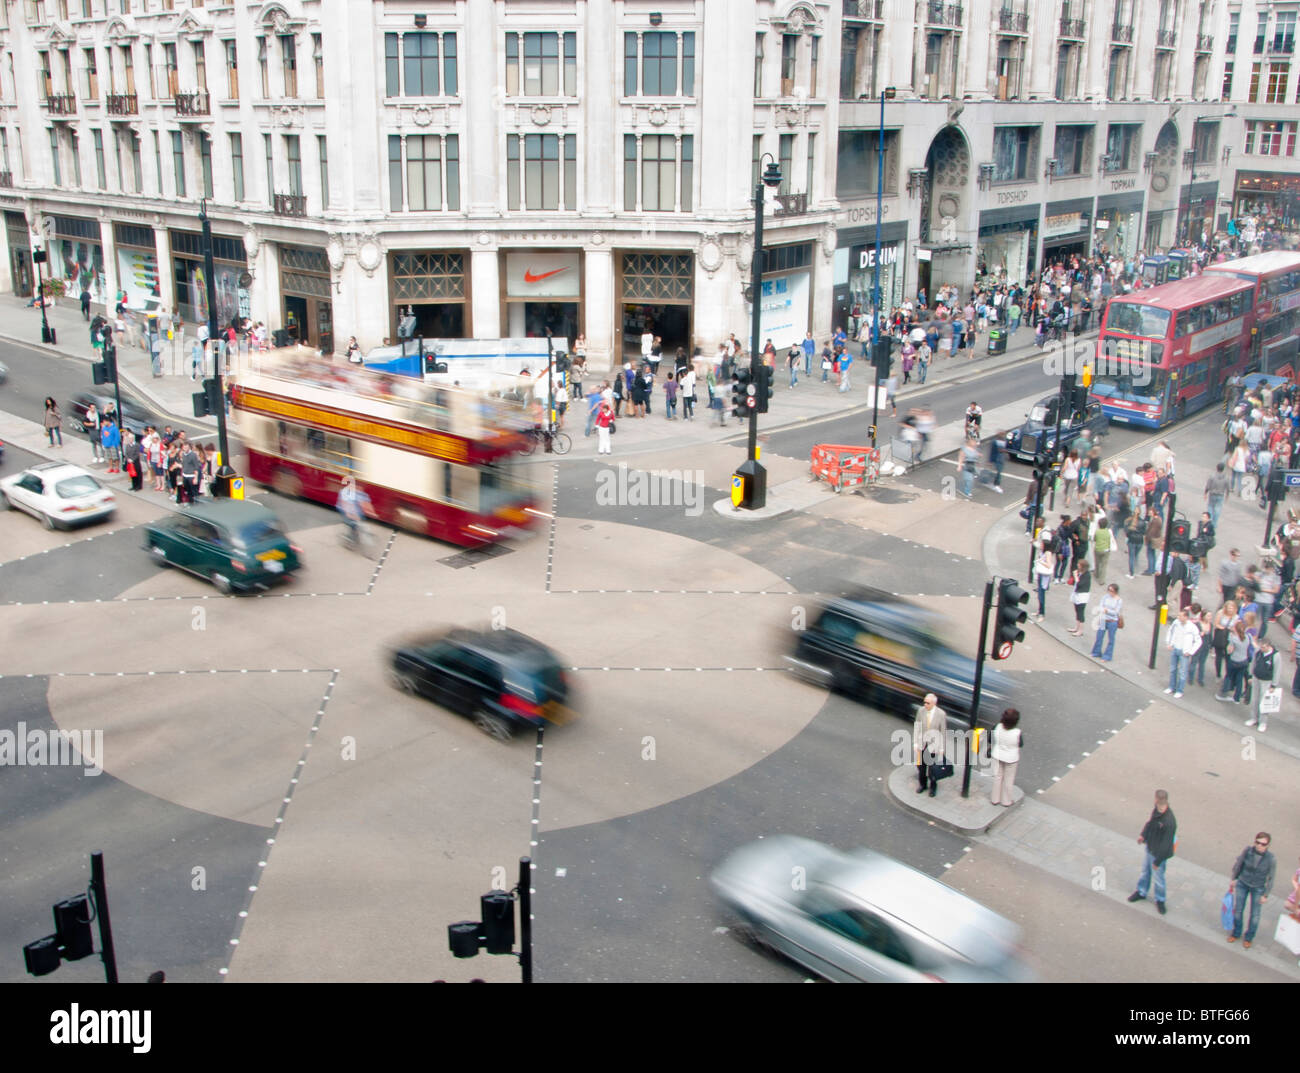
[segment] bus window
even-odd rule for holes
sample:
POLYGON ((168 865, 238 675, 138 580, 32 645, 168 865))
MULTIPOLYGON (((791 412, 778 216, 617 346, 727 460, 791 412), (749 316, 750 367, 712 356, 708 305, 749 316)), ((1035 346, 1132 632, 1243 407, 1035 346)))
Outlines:
POLYGON ((1167 380, 1167 372, 1159 369, 1149 369, 1134 373, 1123 373, 1111 375, 1099 375, 1094 377, 1091 393, 1102 399, 1147 400, 1159 399, 1163 394, 1167 380))
POLYGON ((478 467, 479 487, 478 511, 482 514, 489 514, 503 507, 521 503, 529 498, 528 488, 518 469, 512 462, 504 461, 478 467))
POLYGON ((1159 339, 1165 337, 1168 331, 1171 313, 1157 307, 1128 302, 1112 302, 1108 307, 1106 329, 1127 334, 1159 339))

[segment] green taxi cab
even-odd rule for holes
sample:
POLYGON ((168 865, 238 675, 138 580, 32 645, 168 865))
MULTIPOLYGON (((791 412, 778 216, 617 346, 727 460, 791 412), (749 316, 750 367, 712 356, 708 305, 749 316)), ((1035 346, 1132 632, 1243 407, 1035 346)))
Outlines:
POLYGON ((265 589, 289 576, 301 567, 301 549, 292 543, 275 513, 256 502, 216 499, 196 503, 167 518, 144 526, 144 547, 160 566, 174 566, 211 581, 222 594, 265 589))

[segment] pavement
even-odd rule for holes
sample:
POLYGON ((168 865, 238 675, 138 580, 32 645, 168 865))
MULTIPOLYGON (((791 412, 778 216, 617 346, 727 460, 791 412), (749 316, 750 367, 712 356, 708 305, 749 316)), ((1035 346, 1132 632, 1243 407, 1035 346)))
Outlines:
MULTIPOLYGON (((1217 702, 1211 654, 1204 688, 1189 683, 1183 698, 1167 696, 1168 656, 1161 624, 1155 670, 1148 666, 1155 613, 1146 605, 1155 598, 1153 579, 1126 576, 1127 553, 1122 542, 1110 556, 1106 581, 1119 583, 1127 627, 1119 635, 1112 663, 1091 658, 1092 630, 1077 638, 1067 632, 1075 622, 1068 586, 1055 585, 1048 595, 1046 619, 1025 623, 1035 655, 1062 645, 1076 653, 1059 665, 1085 657, 1104 674, 1118 676, 1150 698, 1129 713, 1113 711, 1113 727, 1036 793, 1003 810, 988 805, 986 772, 976 771, 969 800, 960 798, 961 767, 935 798, 916 794, 912 769, 897 769, 888 782, 894 802, 948 829, 969 832, 975 850, 982 846, 1005 857, 1002 866, 1031 865, 1080 891, 1102 896, 1114 906, 1104 913, 1112 930, 1114 914, 1155 912, 1150 900, 1128 908, 1126 903, 1142 859, 1134 838, 1150 812, 1153 790, 1165 787, 1180 823, 1180 851, 1168 867, 1168 916, 1154 917, 1151 925, 1224 946, 1289 979, 1300 978, 1296 958, 1272 940, 1296 854, 1293 831, 1279 817, 1294 816, 1300 802, 1293 761, 1300 758, 1300 703, 1284 688, 1283 711, 1271 719, 1266 734, 1244 726, 1247 706, 1217 702), (1258 829, 1273 829, 1279 872, 1252 950, 1227 945, 1219 921, 1219 903, 1228 887, 1230 864, 1258 829)), ((1177 512, 1195 521, 1204 507, 1204 484, 1221 458, 1220 412, 1212 410, 1170 429, 1155 432, 1112 457, 1132 473, 1162 439, 1174 450, 1181 500, 1177 512)), ((1233 497, 1224 505, 1215 545, 1194 596, 1198 603, 1218 607, 1217 568, 1232 547, 1241 548, 1243 565, 1257 560, 1266 516, 1254 498, 1233 497)), ((1019 513, 1009 507, 984 535, 983 559, 992 576, 1028 579, 1029 545, 1019 513)), ((1282 684, 1287 684, 1295 664, 1287 657, 1286 628, 1279 622, 1269 631, 1283 646, 1282 684)), ((946 878, 962 890, 962 870, 979 872, 970 854, 946 878)), ((1040 938, 1046 942, 1054 928, 1039 918, 1040 938)), ((1075 512, 1060 502, 1047 518, 1075 512)), ((1032 939, 1031 913, 1020 921, 1032 939)), ((1022 657, 1023 644, 1012 656, 1013 665, 1022 657)), ((1034 761, 1028 748, 1021 766, 1034 761)))
MULTIPOLYGON (((778 368, 770 413, 761 419, 760 443, 766 433, 853 413, 872 414, 866 393, 871 385, 871 366, 859 356, 853 364, 853 386, 845 394, 838 391, 833 374, 826 384, 819 379, 820 368, 790 389, 786 372, 778 368)), ((124 382, 161 413, 215 430, 215 420, 193 418, 191 396, 199 387, 190 377, 191 336, 167 342, 163 355, 164 375, 154 377, 149 357, 135 333, 134 343, 130 337, 118 341, 118 365, 124 382)), ((727 425, 720 427, 707 409, 707 389, 698 390, 705 403, 691 422, 680 416, 672 422, 665 419, 663 393, 657 390, 652 401, 654 412, 644 419, 620 417, 613 445, 616 457, 744 437, 745 425, 729 415, 727 425)), ((0 295, 0 338, 92 363, 96 358, 89 342, 89 327, 75 302, 60 302, 46 312, 58 341, 56 346, 42 344, 40 310, 11 295, 0 295)), ((1046 360, 1050 353, 1034 346, 1032 330, 1020 329, 1003 355, 989 355, 984 335, 970 358, 961 350, 956 357, 942 356, 932 362, 926 384, 912 383, 901 387, 898 397, 901 411, 923 401, 927 389, 967 382, 995 371, 1046 360)), ((571 409, 564 426, 574 442, 569 458, 596 458, 596 436, 584 437, 585 416, 581 403, 571 409)), ((936 438, 931 454, 958 447, 962 428, 955 422, 943 442, 936 438)), ((229 362, 236 375, 254 356, 232 353, 229 362)), ((879 443, 887 448, 886 424, 887 407, 881 406, 879 443)), ((1023 418, 1024 407, 1019 402, 1007 412, 1017 426, 1023 418)), ((986 414, 985 428, 993 428, 994 415, 986 414)), ((1080 340, 1094 340, 1096 331, 1082 334, 1080 340)), ((610 373, 595 371, 592 376, 607 378, 610 373)), ((863 420, 863 443, 870 420, 863 420)), ((550 461, 544 455, 534 461, 550 461)))

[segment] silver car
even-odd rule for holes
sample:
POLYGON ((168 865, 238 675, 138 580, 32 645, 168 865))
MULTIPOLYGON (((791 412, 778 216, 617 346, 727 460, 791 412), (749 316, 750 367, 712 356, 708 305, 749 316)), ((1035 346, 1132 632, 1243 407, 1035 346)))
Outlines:
POLYGON ((820 976, 836 982, 1025 982, 1033 980, 1016 947, 1019 931, 1014 924, 948 886, 890 858, 865 849, 847 853, 806 839, 784 835, 762 839, 735 852, 712 873, 711 884, 718 897, 752 930, 755 938, 820 976))

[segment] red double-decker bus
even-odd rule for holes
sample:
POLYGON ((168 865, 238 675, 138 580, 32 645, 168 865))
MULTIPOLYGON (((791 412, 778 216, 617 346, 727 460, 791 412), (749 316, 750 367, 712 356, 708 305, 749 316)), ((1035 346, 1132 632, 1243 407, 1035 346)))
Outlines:
POLYGON ((1277 250, 1210 265, 1205 270, 1206 275, 1224 276, 1251 283, 1254 287, 1255 324, 1251 344, 1261 372, 1296 378, 1300 368, 1300 252, 1277 250))
POLYGON ((457 545, 472 546, 495 542, 532 526, 540 517, 535 492, 514 463, 528 443, 521 407, 506 400, 308 359, 285 357, 268 360, 256 371, 241 374, 231 393, 235 425, 248 451, 248 477, 284 494, 336 505, 344 476, 352 476, 371 499, 375 519, 457 545))
POLYGON ((1111 420, 1157 429, 1222 398, 1226 380, 1234 374, 1245 374, 1258 366, 1251 343, 1255 319, 1255 284, 1228 276, 1204 274, 1111 299, 1106 308, 1097 345, 1091 396, 1111 420))

